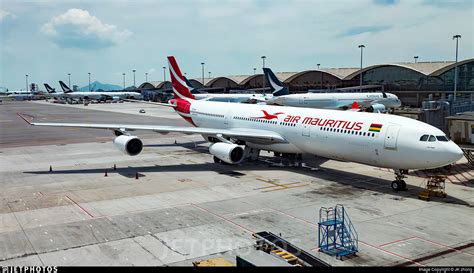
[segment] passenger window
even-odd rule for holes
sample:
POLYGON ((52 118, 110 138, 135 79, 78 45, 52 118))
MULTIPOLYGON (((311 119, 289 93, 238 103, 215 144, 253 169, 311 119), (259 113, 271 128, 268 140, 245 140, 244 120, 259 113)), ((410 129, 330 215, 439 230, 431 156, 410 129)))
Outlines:
POLYGON ((445 136, 436 136, 437 140, 439 141, 448 142, 449 141, 447 137, 445 136))
POLYGON ((432 142, 436 141, 436 139, 433 135, 430 135, 429 138, 430 139, 427 141, 432 142))
POLYGON ((422 137, 421 135, 420 141, 427 141, 429 137, 429 135, 423 135, 422 137))

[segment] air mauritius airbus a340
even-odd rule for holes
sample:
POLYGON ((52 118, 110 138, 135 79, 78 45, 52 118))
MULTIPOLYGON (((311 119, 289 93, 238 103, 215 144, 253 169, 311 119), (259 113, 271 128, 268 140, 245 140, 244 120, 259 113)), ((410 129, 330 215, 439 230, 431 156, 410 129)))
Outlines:
POLYGON ((406 185, 403 174, 405 170, 436 168, 451 164, 462 158, 463 154, 460 148, 453 142, 449 140, 441 130, 422 122, 408 118, 392 115, 373 113, 355 112, 248 104, 233 104, 218 102, 195 100, 188 87, 174 57, 168 57, 174 97, 166 106, 173 107, 175 111, 193 126, 189 127, 150 125, 116 124, 42 123, 29 123, 38 126, 79 127, 85 128, 108 129, 114 131, 116 136, 114 143, 121 151, 132 156, 140 154, 143 147, 142 141, 130 132, 137 130, 148 130, 160 133, 177 132, 188 134, 199 134, 212 143, 209 149, 216 163, 223 162, 236 165, 246 159, 255 160, 258 156, 260 150, 299 154, 306 153, 339 160, 351 161, 379 167, 395 169, 396 179, 391 183, 394 190, 404 189, 406 185))

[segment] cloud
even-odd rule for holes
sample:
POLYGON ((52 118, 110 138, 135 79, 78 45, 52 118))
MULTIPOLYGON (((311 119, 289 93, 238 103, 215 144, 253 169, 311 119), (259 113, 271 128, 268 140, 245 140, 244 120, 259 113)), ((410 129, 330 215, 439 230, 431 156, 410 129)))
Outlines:
POLYGON ((362 27, 358 27, 350 28, 340 35, 343 36, 351 36, 358 35, 364 33, 375 33, 387 30, 391 28, 390 26, 360 26, 362 27))
POLYGON ((9 18, 14 19, 17 17, 13 14, 9 12, 2 9, 0 9, 0 22, 1 22, 9 17, 9 18))
POLYGON ((378 5, 393 5, 397 3, 399 1, 397 0, 374 0, 374 3, 378 5))
POLYGON ((472 9, 474 6, 472 0, 448 0, 450 1, 444 0, 423 0, 423 4, 428 5, 435 6, 440 8, 457 9, 472 9))
POLYGON ((100 21, 97 17, 90 15, 87 10, 77 9, 70 9, 66 12, 58 16, 54 17, 48 22, 42 26, 41 31, 46 35, 52 38, 53 42, 62 47, 68 47, 88 49, 95 49, 104 48, 116 45, 132 35, 132 32, 126 30, 118 30, 115 25, 106 24, 100 21))

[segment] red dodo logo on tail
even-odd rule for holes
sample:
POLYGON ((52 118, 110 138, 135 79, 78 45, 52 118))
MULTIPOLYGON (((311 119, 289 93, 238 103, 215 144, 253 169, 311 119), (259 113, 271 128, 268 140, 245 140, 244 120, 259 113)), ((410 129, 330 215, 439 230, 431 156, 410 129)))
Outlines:
POLYGON ((260 110, 263 112, 264 116, 262 117, 253 117, 251 118, 263 119, 270 120, 274 119, 278 119, 278 115, 285 114, 282 112, 278 112, 273 114, 269 114, 266 110, 260 110))

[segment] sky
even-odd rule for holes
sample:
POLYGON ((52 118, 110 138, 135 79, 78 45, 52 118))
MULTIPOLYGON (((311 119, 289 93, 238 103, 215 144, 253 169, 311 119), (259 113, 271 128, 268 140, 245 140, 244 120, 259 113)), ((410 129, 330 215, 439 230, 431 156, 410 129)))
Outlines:
POLYGON ((175 55, 182 70, 190 78, 201 78, 201 63, 205 62, 205 76, 211 71, 211 77, 231 75, 252 75, 254 66, 261 74, 262 55, 266 55, 265 66, 280 72, 292 72, 315 69, 319 63, 321 68, 360 67, 360 44, 364 44, 363 66, 385 63, 412 62, 414 56, 419 56, 418 61, 453 61, 455 57, 455 42, 451 37, 459 33, 462 37, 459 41, 459 60, 474 58, 474 0, 253 0, 177 0, 173 1, 139 0, 132 1, 124 0, 44 0, 40 1, 0 0, 0 86, 15 90, 24 89, 26 73, 30 83, 48 83, 59 88, 58 80, 68 81, 67 73, 71 73, 71 84, 87 85, 89 72, 92 80, 123 86, 122 73, 126 73, 126 86, 133 85, 133 69, 136 69, 136 85, 143 83, 147 72, 149 81, 163 81, 163 66, 167 67, 166 56, 175 55))

